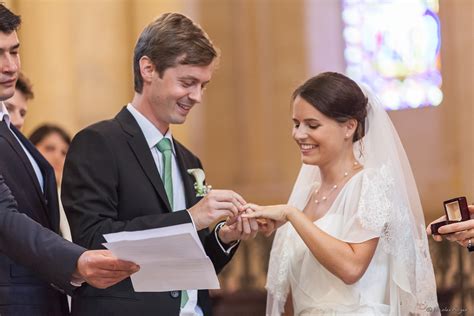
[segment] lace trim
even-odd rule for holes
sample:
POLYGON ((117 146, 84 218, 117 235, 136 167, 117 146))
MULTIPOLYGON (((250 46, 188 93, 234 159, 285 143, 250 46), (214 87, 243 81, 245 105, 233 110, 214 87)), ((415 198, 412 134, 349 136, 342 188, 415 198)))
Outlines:
POLYGON ((363 176, 361 192, 358 208, 357 216, 363 228, 378 233, 380 233, 388 221, 390 212, 394 208, 392 196, 393 188, 395 181, 387 165, 383 165, 377 170, 368 170, 363 176))
POLYGON ((401 310, 403 315, 411 313, 418 315, 429 315, 437 312, 438 308, 436 297, 432 297, 433 285, 429 280, 434 280, 431 259, 428 249, 427 235, 415 236, 416 227, 409 227, 414 220, 410 217, 411 211, 408 205, 399 201, 407 201, 401 194, 405 194, 395 188, 395 179, 393 169, 388 165, 384 164, 378 169, 366 173, 363 179, 359 204, 359 211, 357 215, 362 227, 369 230, 380 234, 379 246, 396 261, 398 265, 403 267, 406 273, 405 278, 409 285, 406 293, 400 287, 401 310))
POLYGON ((289 292, 289 280, 288 276, 290 256, 288 246, 288 241, 290 240, 291 228, 292 228, 290 223, 286 223, 285 226, 280 228, 279 236, 276 236, 275 239, 280 238, 284 241, 280 243, 281 247, 272 249, 270 259, 276 262, 270 262, 269 266, 269 270, 267 275, 272 277, 267 278, 266 288, 280 304, 284 304, 285 301, 289 292), (273 271, 272 267, 273 267, 278 271, 273 271))

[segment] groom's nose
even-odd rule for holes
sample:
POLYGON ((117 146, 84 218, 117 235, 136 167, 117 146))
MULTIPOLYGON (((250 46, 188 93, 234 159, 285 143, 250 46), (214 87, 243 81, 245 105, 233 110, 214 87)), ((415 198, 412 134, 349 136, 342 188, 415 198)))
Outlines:
POLYGON ((200 85, 196 85, 192 90, 188 97, 191 100, 195 103, 201 103, 202 98, 203 94, 204 91, 200 85))

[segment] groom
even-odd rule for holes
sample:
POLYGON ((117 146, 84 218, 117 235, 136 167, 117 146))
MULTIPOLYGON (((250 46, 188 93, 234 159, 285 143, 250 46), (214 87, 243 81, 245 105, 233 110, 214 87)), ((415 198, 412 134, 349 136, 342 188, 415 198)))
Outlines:
MULTIPOLYGON (((202 168, 200 160, 173 137, 170 128, 170 124, 183 124, 190 110, 201 102, 204 89, 211 79, 218 57, 216 50, 205 32, 188 18, 178 13, 169 13, 161 16, 146 27, 140 36, 135 47, 133 60, 135 93, 132 102, 125 106, 113 119, 95 124, 81 131, 75 138, 70 146, 64 170, 62 193, 62 198, 71 228, 74 241, 83 246, 98 249, 104 241, 103 234, 121 231, 134 231, 193 222, 204 248, 218 273, 232 259, 240 239, 254 238, 259 226, 255 220, 243 219, 237 216, 242 211, 245 200, 235 192, 227 190, 213 190, 203 198, 197 198, 194 186, 194 179, 187 173, 189 169, 202 168), (236 222, 232 226, 220 221, 212 232, 207 229, 212 223, 227 217, 235 218, 236 222)), ((83 286, 73 300, 72 315, 210 315, 211 310, 208 290, 194 290, 151 293, 138 293, 133 291, 130 279, 126 280, 104 291, 83 286)))

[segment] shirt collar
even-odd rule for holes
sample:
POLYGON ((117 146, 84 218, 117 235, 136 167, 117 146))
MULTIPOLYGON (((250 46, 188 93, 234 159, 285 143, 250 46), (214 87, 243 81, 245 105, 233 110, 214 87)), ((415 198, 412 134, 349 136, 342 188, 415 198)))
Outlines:
POLYGON ((5 120, 6 123, 9 128, 10 126, 10 117, 8 113, 7 109, 4 103, 2 102, 0 102, 1 105, 0 110, 0 122, 4 120, 5 120))
POLYGON ((137 122, 144 135, 148 145, 150 149, 156 146, 160 140, 164 137, 170 139, 172 146, 172 150, 174 154, 175 152, 174 144, 172 137, 171 129, 168 129, 167 133, 164 135, 142 114, 130 103, 127 106, 127 110, 130 112, 137 122))

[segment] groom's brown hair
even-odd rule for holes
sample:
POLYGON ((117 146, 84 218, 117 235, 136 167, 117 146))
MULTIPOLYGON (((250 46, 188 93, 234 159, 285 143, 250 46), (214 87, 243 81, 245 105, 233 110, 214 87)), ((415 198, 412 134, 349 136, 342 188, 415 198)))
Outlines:
POLYGON ((178 65, 189 65, 208 66, 218 55, 217 50, 204 30, 187 17, 178 13, 165 13, 146 27, 141 34, 136 44, 134 51, 134 88, 136 92, 141 93, 143 88, 143 79, 141 75, 139 61, 144 56, 149 57, 154 64, 161 77, 166 69, 178 65))

